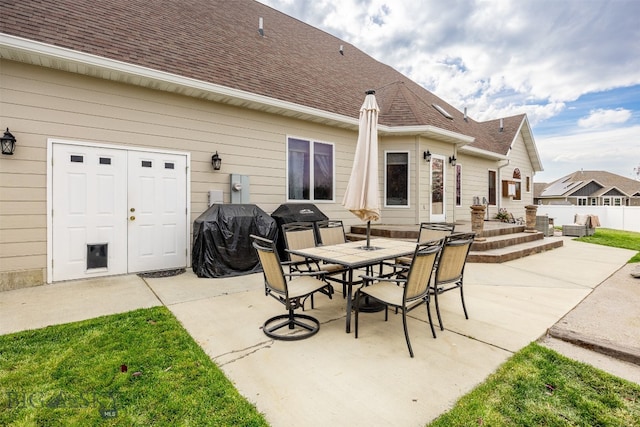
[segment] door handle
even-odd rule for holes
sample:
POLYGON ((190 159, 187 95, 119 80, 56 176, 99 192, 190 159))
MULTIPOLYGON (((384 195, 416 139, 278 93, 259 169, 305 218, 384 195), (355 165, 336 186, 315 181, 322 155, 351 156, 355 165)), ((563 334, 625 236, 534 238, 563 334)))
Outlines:
POLYGON ((131 215, 129 219, 132 221, 136 220, 135 219, 135 216, 132 215, 132 217, 131 215))

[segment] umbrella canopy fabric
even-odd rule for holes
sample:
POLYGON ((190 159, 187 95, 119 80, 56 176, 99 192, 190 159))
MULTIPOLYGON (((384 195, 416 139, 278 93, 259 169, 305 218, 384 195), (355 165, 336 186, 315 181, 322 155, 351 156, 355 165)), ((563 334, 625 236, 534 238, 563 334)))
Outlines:
POLYGON ((379 182, 378 173, 378 133, 377 129, 379 108, 375 96, 375 91, 368 91, 360 111, 359 131, 352 171, 343 200, 343 206, 363 221, 376 221, 380 219, 379 182))

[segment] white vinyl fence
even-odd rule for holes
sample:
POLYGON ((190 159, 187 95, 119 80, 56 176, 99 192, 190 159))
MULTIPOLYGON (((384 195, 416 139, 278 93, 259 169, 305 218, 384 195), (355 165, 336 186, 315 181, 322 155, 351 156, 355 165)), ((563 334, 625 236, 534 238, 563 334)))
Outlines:
POLYGON ((628 231, 640 232, 640 206, 596 206, 552 205, 538 205, 537 215, 548 215, 548 217, 554 219, 554 226, 561 226, 567 224, 573 224, 574 214, 582 214, 597 215, 602 228, 607 228, 628 231))

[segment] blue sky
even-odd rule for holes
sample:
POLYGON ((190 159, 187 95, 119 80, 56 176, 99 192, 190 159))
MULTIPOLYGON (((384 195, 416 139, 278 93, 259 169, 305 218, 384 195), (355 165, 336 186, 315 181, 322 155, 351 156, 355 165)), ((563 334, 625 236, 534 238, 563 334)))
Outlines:
POLYGON ((549 182, 578 170, 604 170, 634 179, 640 178, 640 0, 634 0, 265 0, 260 2, 347 41, 378 60, 395 68, 460 110, 467 107, 470 116, 480 121, 526 113, 530 122, 544 169, 535 176, 535 182, 549 182))

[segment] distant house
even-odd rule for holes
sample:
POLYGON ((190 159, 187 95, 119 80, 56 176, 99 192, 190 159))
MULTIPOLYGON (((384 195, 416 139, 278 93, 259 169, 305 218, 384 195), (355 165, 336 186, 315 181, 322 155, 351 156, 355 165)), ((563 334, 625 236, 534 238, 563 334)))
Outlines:
POLYGON ((367 90, 375 89, 380 111, 379 143, 380 197, 383 203, 382 224, 417 224, 424 221, 470 220, 470 204, 485 200, 494 214, 501 206, 522 217, 525 205, 533 203, 533 175, 543 169, 527 117, 520 115, 484 122, 476 121, 400 73, 368 56, 355 46, 252 0, 169 0, 158 2, 139 0, 111 0, 107 2, 4 0, 0 22, 0 129, 8 128, 18 141, 14 156, 0 155, 0 290, 58 281, 190 266, 191 224, 212 202, 256 204, 270 214, 282 203, 313 203, 328 216, 354 225, 358 220, 341 206, 355 151, 359 111, 367 90), (212 154, 223 159, 219 170, 212 168, 212 154))
POLYGON ((640 206, 640 182, 611 173, 603 171, 578 171, 557 180, 549 184, 536 184, 534 200, 536 204, 551 205, 562 204, 584 206, 640 206))

